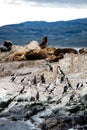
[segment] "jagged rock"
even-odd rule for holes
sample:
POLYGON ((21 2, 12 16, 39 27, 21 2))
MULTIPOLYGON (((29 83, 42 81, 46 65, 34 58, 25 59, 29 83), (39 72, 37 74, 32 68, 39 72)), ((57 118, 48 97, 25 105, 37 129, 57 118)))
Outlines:
POLYGON ((80 54, 87 54, 87 48, 81 48, 79 51, 80 54))
POLYGON ((32 50, 33 50, 37 49, 36 50, 40 49, 39 43, 36 41, 31 41, 31 42, 24 46, 20 46, 14 45, 12 47, 12 51, 16 53, 24 52, 32 50))
MULTIPOLYGON (((4 119, 0 119, 0 130, 37 130, 35 127, 34 123, 33 125, 31 121, 25 121, 27 122, 23 121, 18 120, 20 121, 12 121, 4 119)), ((38 130, 42 130, 40 129, 38 128, 38 130)))
POLYGON ((54 54, 57 56, 61 53, 65 54, 66 53, 71 53, 78 54, 78 51, 76 49, 70 48, 59 48, 55 50, 54 54))
POLYGON ((80 94, 81 101, 86 105, 87 105, 87 89, 85 88, 84 87, 80 94))
POLYGON ((47 36, 43 38, 41 44, 40 45, 41 50, 42 49, 46 48, 48 44, 48 40, 47 36))

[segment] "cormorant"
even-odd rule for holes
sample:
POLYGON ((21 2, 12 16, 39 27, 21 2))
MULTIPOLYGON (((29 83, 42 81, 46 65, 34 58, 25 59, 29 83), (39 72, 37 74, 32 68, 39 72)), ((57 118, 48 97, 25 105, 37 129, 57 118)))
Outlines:
POLYGON ((41 78, 41 82, 44 84, 45 84, 45 80, 44 73, 39 77, 41 78))

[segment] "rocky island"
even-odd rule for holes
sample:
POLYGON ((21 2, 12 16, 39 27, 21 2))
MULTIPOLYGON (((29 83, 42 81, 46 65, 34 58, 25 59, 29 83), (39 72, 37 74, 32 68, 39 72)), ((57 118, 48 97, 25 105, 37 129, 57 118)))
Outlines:
POLYGON ((47 38, 48 37, 44 37, 39 45, 38 41, 33 41, 28 44, 24 46, 17 46, 9 41, 5 41, 0 48, 0 130, 56 130, 87 130, 87 66, 87 49, 83 48, 78 51, 73 48, 60 48, 48 47, 47 38))

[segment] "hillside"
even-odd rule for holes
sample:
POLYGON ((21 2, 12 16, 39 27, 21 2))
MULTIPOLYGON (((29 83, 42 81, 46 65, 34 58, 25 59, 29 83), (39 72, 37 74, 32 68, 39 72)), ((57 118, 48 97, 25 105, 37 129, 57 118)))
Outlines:
POLYGON ((18 24, 8 25, 0 27, 0 44, 1 44, 6 40, 11 40, 14 44, 19 45, 24 45, 28 43, 33 40, 37 40, 40 44, 42 38, 45 36, 49 36, 48 37, 49 46, 53 46, 70 47, 87 47, 87 18, 83 19, 80 19, 68 21, 52 22, 39 21, 29 22, 29 21, 18 24))

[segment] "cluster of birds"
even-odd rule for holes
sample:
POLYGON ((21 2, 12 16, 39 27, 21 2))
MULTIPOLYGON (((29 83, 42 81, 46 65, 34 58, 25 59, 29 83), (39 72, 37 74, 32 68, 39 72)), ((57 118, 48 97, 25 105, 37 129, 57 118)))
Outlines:
MULTIPOLYGON (((46 80, 44 76, 44 74, 43 72, 40 76, 40 81, 37 80, 37 76, 35 74, 32 80, 28 79, 25 75, 20 81, 20 82, 23 86, 20 91, 19 94, 19 95, 24 93, 24 91, 26 87, 24 86, 28 85, 30 88, 33 84, 34 85, 36 90, 37 90, 36 96, 36 100, 39 100, 39 94, 38 89, 40 86, 40 84, 45 84, 46 82, 46 80)), ((11 82, 12 82, 16 83, 15 82, 17 78, 17 72, 11 75, 11 80, 10 78, 11 82)))
MULTIPOLYGON (((43 72, 40 76, 40 81, 37 80, 37 76, 35 74, 34 76, 32 80, 32 81, 26 77, 23 77, 20 82, 24 85, 23 86, 19 93, 19 94, 23 94, 25 89, 25 84, 24 86, 25 81, 30 87, 33 85, 34 85, 36 90, 37 90, 36 96, 36 100, 40 101, 39 100, 39 96, 40 97, 39 93, 38 88, 41 87, 41 84, 44 84, 45 87, 43 93, 48 92, 49 94, 53 94, 54 96, 54 91, 58 85, 64 83, 62 82, 66 81, 66 84, 63 88, 62 94, 63 96, 66 92, 67 94, 67 92, 69 88, 73 90, 73 93, 70 97, 69 101, 73 101, 74 97, 75 97, 75 93, 73 88, 71 84, 69 79, 63 71, 60 66, 58 66, 57 71, 57 75, 59 75, 60 75, 60 78, 58 78, 58 76, 56 78, 53 82, 47 84, 46 81, 44 74, 43 72)), ((11 75, 11 82, 14 82, 16 80, 17 76, 17 72, 11 75)), ((83 84, 85 83, 77 83, 76 88, 76 90, 82 87, 86 84, 87 84, 87 83, 83 84)), ((47 63, 46 65, 48 66, 50 71, 53 73, 53 67, 49 64, 47 63)))

